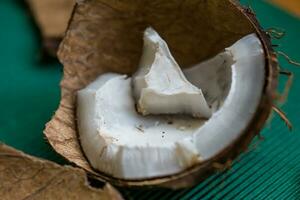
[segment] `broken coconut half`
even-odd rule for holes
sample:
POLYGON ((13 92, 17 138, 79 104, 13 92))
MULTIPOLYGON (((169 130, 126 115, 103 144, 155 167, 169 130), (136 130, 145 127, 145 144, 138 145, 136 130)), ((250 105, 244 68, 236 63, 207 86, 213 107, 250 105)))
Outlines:
MULTIPOLYGON (((251 140, 259 131, 269 116, 276 89, 277 63, 275 55, 272 51, 269 39, 259 26, 254 16, 249 10, 244 9, 234 1, 221 1, 217 0, 205 1, 150 1, 146 6, 136 1, 112 2, 97 0, 82 1, 76 6, 68 30, 59 50, 59 57, 64 66, 64 77, 61 83, 62 89, 62 99, 58 110, 52 120, 47 125, 45 133, 50 143, 58 153, 88 171, 93 177, 123 186, 134 186, 157 185, 175 188, 191 186, 215 171, 215 163, 224 163, 234 158, 246 149, 251 140), (174 59, 182 69, 184 75, 190 86, 202 91, 206 104, 210 107, 211 115, 207 120, 192 116, 194 112, 185 112, 186 115, 177 114, 141 115, 134 108, 135 100, 139 100, 139 95, 133 95, 131 75, 138 78, 137 68, 143 56, 143 32, 149 26, 153 27, 166 42, 174 59), (76 115, 83 116, 77 119, 76 115)), ((156 94, 166 91, 156 90, 156 94)), ((177 75, 182 73, 177 71, 177 75)))
POLYGON ((263 50, 259 39, 253 34, 247 35, 220 54, 206 62, 186 70, 187 80, 169 52, 166 44, 153 29, 147 28, 144 35, 144 47, 138 73, 132 78, 119 74, 105 73, 85 88, 78 92, 77 117, 79 134, 82 147, 93 168, 117 178, 132 179, 150 178, 175 174, 196 164, 212 158, 238 137, 239 134, 248 123, 257 107, 263 89, 265 72, 263 50), (196 86, 201 87, 200 81, 207 85, 206 93, 216 93, 211 103, 223 104, 207 121, 194 119, 190 117, 183 116, 178 113, 189 113, 195 117, 195 113, 208 117, 209 109, 200 89, 187 81, 192 80, 196 86), (153 115, 146 117, 138 114, 135 109, 135 103, 132 96, 133 92, 141 109, 145 109, 142 113, 148 113, 153 115), (154 114, 168 114, 177 112, 177 115, 158 116, 154 114), (208 75, 213 75, 216 79, 206 80, 208 75), (132 92, 131 81, 136 91, 132 92), (230 87, 229 94, 223 93, 230 87), (203 69, 209 69, 208 74, 203 69))

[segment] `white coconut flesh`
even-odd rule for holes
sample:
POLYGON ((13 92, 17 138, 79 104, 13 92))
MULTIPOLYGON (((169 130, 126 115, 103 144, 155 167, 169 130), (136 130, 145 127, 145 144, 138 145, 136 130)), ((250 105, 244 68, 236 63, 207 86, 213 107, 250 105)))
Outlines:
POLYGON ((109 73, 102 75, 92 83, 78 92, 77 118, 81 145, 89 161, 93 168, 114 177, 131 180, 136 179, 144 179, 170 175, 182 172, 187 168, 211 158, 223 150, 242 134, 252 118, 257 108, 263 89, 265 73, 264 53, 260 41, 254 33, 244 37, 215 57, 185 70, 184 73, 188 81, 203 91, 207 104, 213 108, 212 116, 207 120, 190 116, 177 114, 169 115, 150 115, 144 116, 138 113, 135 108, 135 99, 132 94, 132 79, 124 75, 109 73))
POLYGON ((180 113, 191 114, 191 116, 209 118, 211 115, 211 111, 202 93, 201 89, 196 87, 189 82, 185 77, 179 66, 171 54, 166 43, 158 34, 158 33, 151 28, 147 28, 144 33, 144 42, 143 53, 139 65, 138 71, 134 74, 132 83, 134 94, 137 104, 138 111, 144 115, 149 114, 173 114, 180 113))

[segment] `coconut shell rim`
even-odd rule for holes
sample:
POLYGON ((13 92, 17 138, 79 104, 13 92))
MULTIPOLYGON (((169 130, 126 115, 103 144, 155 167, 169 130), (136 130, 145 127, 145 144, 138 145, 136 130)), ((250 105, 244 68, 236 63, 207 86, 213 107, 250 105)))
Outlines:
MULTIPOLYGON (((105 182, 109 182, 115 185, 127 187, 152 186, 158 186, 170 188, 182 188, 192 186, 197 183, 198 183, 210 175, 219 170, 214 167, 214 163, 225 163, 229 160, 235 159, 238 155, 246 150, 249 144, 254 137, 259 134, 259 132, 262 128, 271 112, 276 93, 278 72, 278 62, 270 41, 270 37, 262 29, 253 12, 248 8, 242 6, 233 0, 228 1, 233 4, 250 22, 263 45, 265 56, 265 63, 266 75, 264 89, 258 106, 255 114, 247 127, 239 137, 218 154, 212 158, 188 168, 183 171, 176 174, 159 177, 142 179, 130 180, 116 178, 101 172, 96 171, 90 165, 91 169, 86 169, 62 154, 58 149, 57 151, 55 144, 51 141, 51 137, 48 137, 47 130, 48 125, 51 123, 54 117, 47 123, 44 133, 53 149, 64 158, 74 164, 78 167, 83 169, 94 178, 105 182)), ((88 162, 82 149, 80 145, 80 150, 87 162, 88 162)), ((61 103, 63 99, 61 99, 60 105, 57 111, 59 111, 63 107, 61 103)), ((77 4, 72 13, 70 21, 72 20, 77 4)), ((76 131, 78 140, 78 131, 76 131)), ((77 109, 75 107, 70 109, 77 109)))

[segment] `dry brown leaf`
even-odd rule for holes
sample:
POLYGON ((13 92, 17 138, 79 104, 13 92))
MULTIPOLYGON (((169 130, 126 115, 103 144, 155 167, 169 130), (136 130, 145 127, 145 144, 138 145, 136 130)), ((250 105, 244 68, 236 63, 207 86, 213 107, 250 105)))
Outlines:
POLYGON ((33 157, 16 150, 4 144, 0 144, 0 200, 37 199, 41 199, 45 200, 52 199, 58 200, 63 199, 79 199, 81 200, 86 199, 93 200, 91 199, 112 200, 121 200, 122 198, 118 192, 113 187, 108 184, 105 185, 103 189, 98 189, 90 187, 88 184, 85 172, 80 169, 68 166, 61 166, 52 162, 33 157))
POLYGON ((26 0, 36 22, 39 29, 40 29, 43 41, 43 46, 47 52, 52 56, 56 56, 56 52, 59 44, 66 30, 68 22, 72 12, 75 2, 75 0, 26 0))

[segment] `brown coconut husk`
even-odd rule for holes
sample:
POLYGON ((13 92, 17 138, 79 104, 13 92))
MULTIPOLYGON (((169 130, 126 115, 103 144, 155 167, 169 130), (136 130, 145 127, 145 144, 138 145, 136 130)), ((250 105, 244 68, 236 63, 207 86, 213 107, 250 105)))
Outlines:
POLYGON ((78 166, 84 169, 97 179, 104 180, 120 186, 152 186, 156 185, 173 188, 180 188, 194 185, 217 170, 215 163, 227 163, 245 150, 252 139, 261 130, 271 111, 272 102, 275 96, 278 72, 276 55, 274 54, 271 46, 270 39, 260 27, 253 13, 232 0, 211 0, 207 1, 199 0, 188 0, 184 1, 178 0, 165 1, 161 0, 149 0, 139 1, 131 0, 121 1, 99 0, 87 0, 75 8, 68 30, 59 50, 59 58, 64 66, 64 75, 61 83, 62 95, 59 107, 51 121, 46 125, 45 134, 53 148, 61 155, 78 166), (142 37, 144 29, 151 25, 167 42, 172 53, 180 66, 186 67, 199 62, 214 55, 244 36, 253 32, 257 33, 262 42, 265 53, 265 67, 266 73, 265 84, 258 108, 247 128, 243 132, 240 137, 219 154, 210 160, 192 167, 180 173, 170 176, 139 180, 129 180, 118 179, 92 169, 84 155, 79 142, 76 123, 76 92, 90 83, 101 74, 108 71, 131 74, 135 71, 141 54, 142 46, 142 37))
POLYGON ((26 199, 57 199, 55 200, 64 199, 87 199, 94 200, 92 199, 111 200, 121 200, 123 199, 119 193, 111 186, 107 183, 102 189, 98 188, 92 188, 89 184, 84 170, 68 166, 61 166, 52 162, 48 161, 24 154, 24 153, 6 145, 0 143, 0 175, 1 179, 0 184, 0 196, 3 200, 26 199))
POLYGON ((41 33, 43 49, 45 53, 53 57, 56 57, 57 50, 66 30, 73 8, 75 4, 75 0, 26 0, 26 1, 31 12, 37 25, 37 26, 41 33))

